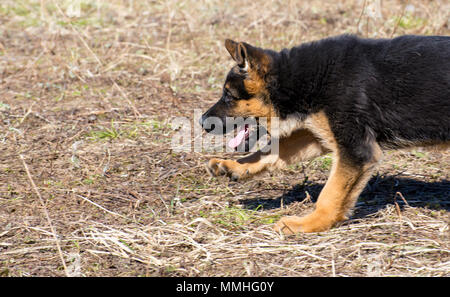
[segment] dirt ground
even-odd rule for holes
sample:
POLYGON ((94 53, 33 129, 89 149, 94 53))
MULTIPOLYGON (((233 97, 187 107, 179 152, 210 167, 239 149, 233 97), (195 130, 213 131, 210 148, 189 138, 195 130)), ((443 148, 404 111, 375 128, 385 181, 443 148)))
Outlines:
POLYGON ((342 1, 198 1, 2 0, 0 4, 0 276, 439 276, 450 276, 449 212, 450 204, 450 152, 415 149, 385 152, 384 161, 359 199, 352 218, 328 232, 284 237, 272 231, 272 224, 284 215, 304 215, 311 211, 330 170, 330 157, 326 156, 248 180, 233 182, 224 177, 214 178, 207 175, 204 165, 211 156, 224 157, 222 153, 195 152, 177 153, 170 149, 173 117, 179 116, 193 118, 195 108, 204 110, 218 99, 226 72, 234 64, 223 46, 226 37, 277 50, 332 35, 351 33, 369 37, 391 37, 405 34, 450 35, 449 1, 346 0, 342 1))

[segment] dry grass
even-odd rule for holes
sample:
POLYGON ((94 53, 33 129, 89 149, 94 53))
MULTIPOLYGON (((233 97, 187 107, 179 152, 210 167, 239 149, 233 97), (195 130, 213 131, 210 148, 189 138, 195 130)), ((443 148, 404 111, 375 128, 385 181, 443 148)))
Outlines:
POLYGON ((279 49, 335 34, 352 33, 372 37, 388 37, 406 34, 450 34, 449 1, 382 1, 381 11, 377 11, 377 1, 230 1, 198 1, 2 0, 0 7, 0 276, 117 276, 121 275, 182 276, 450 276, 449 219, 450 191, 449 176, 450 152, 427 152, 419 149, 386 153, 385 161, 362 195, 351 220, 328 232, 284 238, 270 230, 274 221, 286 214, 301 215, 313 210, 313 203, 326 179, 330 161, 325 157, 239 183, 207 176, 203 164, 212 156, 208 153, 174 153, 168 149, 173 131, 170 126, 173 116, 193 117, 193 108, 204 109, 217 99, 225 73, 232 63, 222 44, 225 38, 244 40, 255 45, 279 49))

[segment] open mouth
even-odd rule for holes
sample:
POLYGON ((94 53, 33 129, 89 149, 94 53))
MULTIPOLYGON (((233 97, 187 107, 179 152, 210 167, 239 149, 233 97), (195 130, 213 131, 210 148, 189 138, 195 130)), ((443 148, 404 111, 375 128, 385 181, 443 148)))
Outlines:
POLYGON ((263 127, 257 124, 256 126, 245 124, 237 133, 235 137, 228 141, 228 146, 236 151, 243 152, 249 152, 256 144, 263 135, 267 134, 269 135, 268 131, 263 127))
POLYGON ((233 149, 237 150, 238 146, 244 141, 246 142, 246 148, 249 141, 250 130, 248 126, 249 125, 244 125, 244 127, 239 131, 235 137, 228 142, 228 146, 233 149))
POLYGON ((207 133, 211 133, 215 135, 222 135, 232 133, 234 137, 228 141, 227 146, 237 152, 242 152, 244 153, 249 152, 256 146, 262 148, 270 144, 270 134, 264 125, 260 125, 259 120, 253 121, 247 120, 252 123, 227 123, 224 128, 224 120, 220 123, 213 123, 217 118, 202 116, 199 122, 201 126, 205 129, 207 133), (268 138, 263 138, 263 142, 258 142, 265 134, 268 138))

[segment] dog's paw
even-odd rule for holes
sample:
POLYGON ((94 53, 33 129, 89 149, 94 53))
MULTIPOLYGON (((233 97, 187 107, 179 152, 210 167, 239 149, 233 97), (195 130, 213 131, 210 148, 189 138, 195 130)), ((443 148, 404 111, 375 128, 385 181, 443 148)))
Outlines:
POLYGON ((304 217, 292 216, 283 217, 274 225, 273 229, 277 232, 281 232, 287 235, 291 235, 302 232, 306 233, 315 232, 320 232, 329 230, 334 224, 337 220, 325 216, 322 216, 314 212, 304 217))
POLYGON ((281 232, 286 235, 292 235, 303 231, 304 232, 302 228, 302 220, 300 217, 294 216, 286 216, 288 217, 283 217, 277 222, 275 224, 273 228, 276 232, 281 232))
POLYGON ((213 176, 225 175, 229 177, 234 181, 245 178, 249 175, 249 171, 244 165, 237 162, 233 160, 229 160, 217 159, 214 158, 209 161, 206 167, 209 174, 213 176))

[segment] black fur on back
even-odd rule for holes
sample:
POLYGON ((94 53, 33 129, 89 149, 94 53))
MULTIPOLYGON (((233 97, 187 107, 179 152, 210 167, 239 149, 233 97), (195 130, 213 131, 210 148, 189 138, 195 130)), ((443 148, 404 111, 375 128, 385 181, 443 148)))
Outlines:
POLYGON ((392 148, 448 142, 450 138, 450 37, 442 36, 404 36, 392 39, 364 39, 351 35, 343 35, 305 44, 279 52, 267 51, 273 58, 271 71, 265 77, 270 95, 270 100, 282 120, 293 113, 305 118, 309 114, 324 110, 338 143, 354 162, 364 163, 371 155, 370 143, 374 140, 383 147, 392 148))

